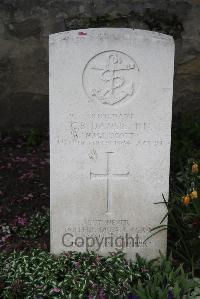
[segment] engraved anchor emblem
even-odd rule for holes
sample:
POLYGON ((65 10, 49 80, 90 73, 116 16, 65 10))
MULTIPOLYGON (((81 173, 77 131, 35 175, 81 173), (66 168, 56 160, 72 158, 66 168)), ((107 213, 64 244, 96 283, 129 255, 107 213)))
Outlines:
POLYGON ((135 94, 138 89, 140 85, 140 80, 139 69, 137 63, 128 55, 122 52, 113 50, 109 50, 98 54, 88 61, 84 69, 82 78, 83 86, 85 92, 89 98, 93 101, 97 101, 100 103, 108 105, 114 105, 121 102, 125 100, 129 100, 135 94))
POLYGON ((122 60, 119 56, 115 54, 110 54, 107 63, 105 66, 94 66, 91 68, 97 70, 101 71, 100 78, 103 82, 104 80, 106 84, 106 86, 105 90, 101 89, 93 89, 92 92, 92 96, 96 97, 105 104, 109 104, 112 105, 121 101, 129 95, 133 95, 134 90, 134 86, 133 82, 132 82, 126 86, 125 87, 125 89, 121 90, 117 96, 115 92, 115 91, 125 85, 125 80, 126 81, 124 77, 119 75, 119 71, 134 69, 136 68, 135 64, 122 64, 122 60))

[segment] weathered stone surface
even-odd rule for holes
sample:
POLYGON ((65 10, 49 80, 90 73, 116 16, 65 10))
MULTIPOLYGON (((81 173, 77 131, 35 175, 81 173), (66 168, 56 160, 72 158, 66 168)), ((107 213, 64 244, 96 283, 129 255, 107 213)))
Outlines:
MULTIPOLYGON (((200 10, 200 0, 157 0, 140 1, 138 0, 129 1, 109 0, 53 0, 49 1, 43 0, 23 0, 19 1, 15 0, 0 0, 0 60, 8 60, 8 67, 4 71, 4 78, 7 78, 8 82, 7 86, 1 82, 1 91, 3 86, 3 93, 0 94, 0 102, 6 95, 18 93, 37 93, 46 95, 48 90, 48 38, 49 34, 67 30, 92 27, 126 27, 150 30, 171 34, 175 37, 176 47, 176 68, 174 102, 174 112, 185 111, 195 111, 200 105, 200 84, 196 84, 198 77, 196 70, 188 66, 183 68, 188 72, 182 75, 183 65, 189 61, 198 59, 200 44, 199 30, 200 10), (21 68, 16 68, 16 64, 19 65, 19 60, 21 64, 21 68), (37 48, 38 50, 34 53, 33 49, 37 48), (45 55, 39 54, 45 51, 45 55), (9 73, 12 68, 13 74, 9 73), (22 83, 27 81, 27 85, 22 83)), ((0 127, 2 127, 2 115, 0 110, 0 127)), ((29 121, 27 117, 27 125, 29 125, 29 121)))
POLYGON ((196 111, 196 113, 194 113, 194 117, 198 117, 198 112, 200 111, 200 107, 199 103, 200 99, 199 87, 200 77, 200 55, 198 55, 194 56, 188 57, 188 61, 185 62, 179 65, 177 68, 175 84, 175 93, 176 99, 174 107, 175 111, 175 112, 179 112, 196 111))
POLYGON ((167 197, 169 185, 169 166, 174 63, 174 40, 169 36, 145 30, 119 29, 99 28, 101 29, 76 30, 50 35, 50 120, 51 178, 51 250, 55 253, 71 250, 81 251, 94 250, 101 254, 106 254, 117 249, 123 250, 129 258, 134 259, 136 253, 152 259, 159 255, 159 251, 166 253, 167 231, 163 232, 145 242, 146 238, 150 236, 150 229, 159 225, 166 212, 165 205, 154 205, 162 200, 162 193, 167 197))
POLYGON ((28 93, 18 93, 14 94, 10 94, 6 97, 0 100, 1 121, 2 127, 7 128, 21 127, 27 129, 27 120, 30 127, 34 127, 44 129, 48 122, 48 110, 49 112, 48 103, 48 95, 43 95, 35 93, 34 94, 28 93))
POLYGON ((23 39, 29 37, 39 37, 41 32, 41 27, 40 20, 38 19, 28 19, 21 22, 11 22, 7 25, 9 33, 14 36, 18 38, 23 39))

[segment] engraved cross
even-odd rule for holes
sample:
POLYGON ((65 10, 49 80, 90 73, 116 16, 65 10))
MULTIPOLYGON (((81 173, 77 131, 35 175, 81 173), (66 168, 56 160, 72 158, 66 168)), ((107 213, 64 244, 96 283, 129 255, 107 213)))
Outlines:
POLYGON ((128 178, 128 177, 130 173, 128 172, 121 174, 113 174, 111 170, 111 161, 110 163, 111 154, 113 154, 113 152, 106 152, 107 158, 107 168, 106 173, 100 174, 92 173, 90 170, 90 179, 98 179, 96 178, 102 179, 106 179, 107 185, 107 196, 106 209, 106 213, 108 213, 111 211, 112 201, 112 193, 111 182, 112 178, 128 178))

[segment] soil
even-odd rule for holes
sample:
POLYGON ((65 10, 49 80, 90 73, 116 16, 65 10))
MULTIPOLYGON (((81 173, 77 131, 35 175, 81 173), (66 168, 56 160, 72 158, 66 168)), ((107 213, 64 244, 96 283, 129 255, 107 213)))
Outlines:
POLYGON ((49 149, 48 134, 45 133, 39 137, 31 132, 32 133, 15 134, 12 136, 5 134, 0 135, 0 251, 8 252, 13 250, 37 247, 49 249, 49 235, 46 233, 34 239, 24 239, 17 234, 18 229, 28 225, 30 218, 38 212, 42 215, 47 214, 49 209, 49 149))

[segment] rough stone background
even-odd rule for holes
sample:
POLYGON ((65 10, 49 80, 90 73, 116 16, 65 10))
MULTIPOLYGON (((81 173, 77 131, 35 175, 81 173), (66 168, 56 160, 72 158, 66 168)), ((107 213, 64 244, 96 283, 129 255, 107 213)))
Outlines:
POLYGON ((200 0, 151 0, 147 1, 136 0, 49 0, 0 0, 0 128, 25 127, 37 127, 42 128, 48 126, 48 38, 49 34, 72 29, 95 27, 126 27, 153 30, 170 34, 174 36, 176 44, 176 50, 174 96, 174 116, 179 112, 192 112, 194 116, 198 116, 200 108, 200 0))

